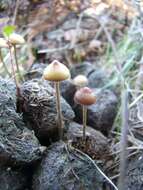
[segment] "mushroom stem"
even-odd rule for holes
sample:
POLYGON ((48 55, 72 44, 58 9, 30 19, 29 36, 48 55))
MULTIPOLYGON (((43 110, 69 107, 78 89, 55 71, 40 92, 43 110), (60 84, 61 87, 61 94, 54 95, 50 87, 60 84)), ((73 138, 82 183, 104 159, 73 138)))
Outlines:
POLYGON ((87 107, 84 105, 82 106, 83 110, 83 141, 86 141, 86 130, 87 116, 87 107))
POLYGON ((9 45, 10 59, 11 64, 12 68, 12 74, 14 78, 15 83, 17 92, 17 96, 19 97, 20 93, 19 83, 18 83, 15 72, 14 67, 12 55, 12 51, 10 45, 9 45))
POLYGON ((55 82, 56 97, 56 101, 57 115, 58 121, 59 135, 60 140, 64 139, 63 138, 63 128, 62 113, 61 107, 60 96, 60 91, 59 84, 61 84, 57 81, 58 82, 55 82))
POLYGON ((21 74, 18 62, 17 56, 16 45, 13 45, 14 51, 15 62, 16 64, 17 72, 21 80, 23 81, 23 78, 21 74))
POLYGON ((0 59, 3 65, 5 71, 9 76, 10 78, 11 76, 11 74, 10 74, 4 61, 3 58, 2 53, 0 48, 0 59))

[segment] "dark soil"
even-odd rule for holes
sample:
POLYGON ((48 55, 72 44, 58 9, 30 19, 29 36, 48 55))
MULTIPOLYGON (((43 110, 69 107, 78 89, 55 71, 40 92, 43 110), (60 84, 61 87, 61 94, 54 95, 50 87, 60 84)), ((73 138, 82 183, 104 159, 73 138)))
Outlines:
POLYGON ((28 186, 27 187, 28 181, 28 177, 26 176, 26 172, 23 170, 17 170, 10 168, 4 167, 0 167, 0 190, 26 190, 28 186))

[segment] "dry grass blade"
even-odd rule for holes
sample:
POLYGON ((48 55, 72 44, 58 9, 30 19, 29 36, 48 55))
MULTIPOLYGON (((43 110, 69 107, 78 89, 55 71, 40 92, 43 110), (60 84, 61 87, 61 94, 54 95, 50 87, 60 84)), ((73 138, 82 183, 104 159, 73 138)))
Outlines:
POLYGON ((129 118, 128 113, 128 92, 125 90, 123 90, 122 95, 122 128, 120 144, 121 148, 120 161, 120 170, 119 185, 118 183, 119 190, 121 190, 125 189, 125 182, 124 182, 126 170, 127 153, 126 150, 127 145, 128 125, 128 116, 129 118))
POLYGON ((111 186, 112 184, 112 186, 115 190, 119 190, 118 189, 115 185, 106 175, 106 174, 103 173, 101 169, 97 166, 94 160, 89 156, 83 152, 75 148, 71 147, 70 146, 70 150, 73 150, 73 153, 76 154, 76 152, 87 158, 94 166, 99 172, 108 182, 111 186))

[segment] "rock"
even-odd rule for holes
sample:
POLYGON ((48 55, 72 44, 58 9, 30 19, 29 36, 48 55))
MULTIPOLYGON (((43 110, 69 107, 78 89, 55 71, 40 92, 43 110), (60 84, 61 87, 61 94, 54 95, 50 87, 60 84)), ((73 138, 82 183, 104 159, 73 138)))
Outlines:
POLYGON ((33 64, 29 70, 25 75, 24 77, 26 80, 30 80, 36 78, 41 78, 43 74, 43 71, 47 65, 42 63, 36 63, 34 64, 33 64))
POLYGON ((0 79, 0 107, 1 105, 0 114, 0 165, 6 164, 11 165, 19 165, 24 164, 22 165, 30 164, 40 159, 42 155, 43 151, 43 147, 41 147, 37 139, 33 133, 33 132, 26 128, 25 124, 23 122, 20 114, 16 113, 16 101, 15 90, 15 86, 13 82, 9 82, 6 80, 0 79))
POLYGON ((78 190, 82 189, 89 190, 87 189, 94 190, 102 190, 103 180, 103 179, 99 173, 93 165, 87 158, 76 152, 69 150, 69 151, 65 148, 65 144, 61 142, 62 143, 56 143, 51 146, 48 150, 47 153, 38 167, 35 172, 35 174, 33 180, 33 189, 36 190, 50 190, 48 189, 57 190, 78 190))
POLYGON ((107 85, 108 80, 104 71, 100 69, 98 70, 97 70, 91 73, 88 78, 88 86, 91 88, 102 88, 106 83, 107 85))
POLYGON ((71 71, 71 77, 73 78, 80 74, 83 75, 85 75, 87 78, 90 74, 91 73, 95 71, 95 69, 94 65, 88 62, 82 62, 84 63, 76 64, 72 67, 70 71, 71 71))
MULTIPOLYGON (((87 110, 87 124, 97 130, 101 131, 104 135, 108 135, 112 127, 114 120, 116 116, 117 110, 117 102, 118 104, 117 98, 113 92, 109 90, 105 90, 99 91, 96 89, 94 89, 97 99, 96 103, 95 104, 88 107, 87 110)), ((76 115, 75 120, 76 121, 80 123, 82 123, 82 109, 81 105, 77 104, 75 104, 73 108, 75 112, 76 115)))
POLYGON ((13 168, 0 167, 0 190, 26 190, 28 182, 28 178, 25 176, 23 171, 17 170, 11 169, 13 168))
POLYGON ((142 156, 143 154, 138 154, 140 155, 135 156, 135 158, 132 158, 129 163, 126 171, 127 171, 125 180, 126 184, 126 188, 124 189, 131 190, 142 190, 143 188, 143 177, 142 179, 143 173, 143 156, 142 156))
POLYGON ((87 127, 86 130, 86 147, 84 144, 82 139, 83 135, 83 126, 78 124, 79 123, 72 122, 71 124, 70 122, 69 128, 67 134, 67 138, 71 140, 72 141, 72 145, 77 148, 81 150, 89 155, 94 159, 98 159, 102 160, 103 159, 107 159, 107 155, 109 155, 110 151, 109 144, 107 139, 103 134, 96 130, 90 127, 87 127))
POLYGON ((76 91, 76 86, 70 81, 72 80, 64 80, 66 81, 62 81, 60 87, 61 93, 65 100, 72 106, 74 105, 74 98, 73 98, 76 91))
MULTIPOLYGON (((48 140, 52 139, 57 140, 58 138, 58 129, 56 107, 55 92, 53 88, 51 87, 47 81, 32 80, 24 83, 21 88, 22 98, 23 108, 22 106, 23 113, 23 117, 28 126, 34 130, 36 134, 37 137, 42 141, 48 142, 48 140)), ((65 124, 68 124, 70 120, 74 119, 74 113, 71 108, 62 97, 61 99, 62 111, 65 124)))

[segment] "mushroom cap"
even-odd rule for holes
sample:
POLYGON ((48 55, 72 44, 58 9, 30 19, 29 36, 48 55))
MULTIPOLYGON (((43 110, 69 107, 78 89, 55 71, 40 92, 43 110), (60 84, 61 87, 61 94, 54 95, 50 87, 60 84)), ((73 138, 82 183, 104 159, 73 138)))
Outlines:
POLYGON ((93 89, 91 89, 87 87, 84 87, 76 91, 74 98, 75 102, 76 102, 82 105, 86 105, 86 106, 94 104, 96 102, 96 98, 92 90, 93 89))
POLYGON ((5 38, 0 38, 0 48, 8 48, 7 40, 3 39, 5 38))
POLYGON ((24 38, 20 35, 15 33, 13 33, 8 37, 10 38, 8 38, 10 43, 13 45, 15 45, 24 44, 25 42, 24 38))
POLYGON ((68 68, 63 64, 56 60, 53 61, 53 62, 46 67, 44 71, 43 76, 45 80, 54 81, 62 81, 67 79, 70 78, 70 72, 68 68))
POLYGON ((83 87, 87 85, 88 84, 88 80, 86 76, 82 75, 78 75, 73 79, 73 83, 77 86, 83 87))

